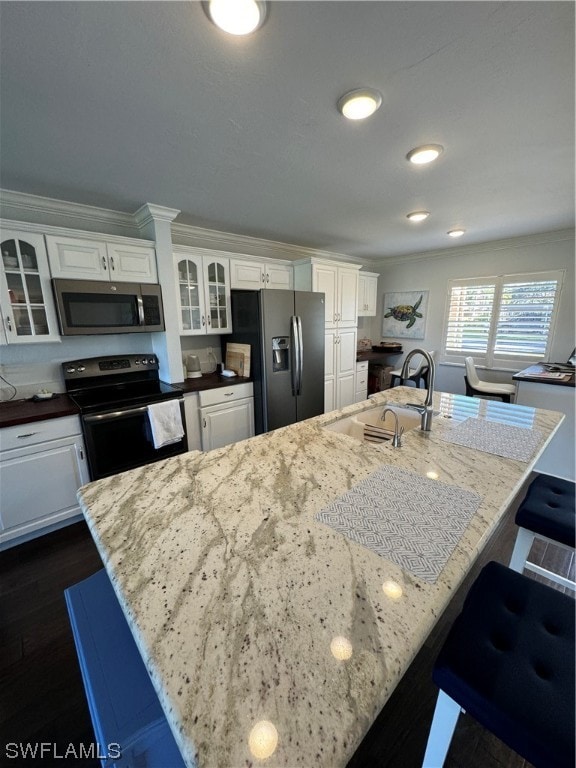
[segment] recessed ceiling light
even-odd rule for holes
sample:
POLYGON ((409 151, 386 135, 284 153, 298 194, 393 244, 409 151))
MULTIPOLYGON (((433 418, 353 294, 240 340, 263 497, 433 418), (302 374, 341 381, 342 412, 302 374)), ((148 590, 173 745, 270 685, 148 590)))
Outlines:
POLYGON ((268 4, 257 0, 204 0, 202 4, 207 15, 213 23, 227 33, 238 36, 250 34, 260 27, 264 22, 267 14, 268 4))
POLYGON ((460 237, 465 234, 465 230, 463 229, 454 229, 447 232, 447 234, 451 237, 456 238, 460 237))
POLYGON ((429 144, 412 149, 406 156, 409 161, 417 165, 430 163, 436 159, 443 152, 443 148, 441 145, 433 144, 429 144))
POLYGON ((338 101, 337 105, 340 112, 347 118, 351 120, 359 120, 364 119, 370 116, 381 106, 382 100, 382 96, 378 91, 371 89, 355 89, 343 95, 338 101))
POLYGON ((407 214, 408 219, 413 222, 419 222, 423 221, 431 215, 428 211, 417 211, 407 214))

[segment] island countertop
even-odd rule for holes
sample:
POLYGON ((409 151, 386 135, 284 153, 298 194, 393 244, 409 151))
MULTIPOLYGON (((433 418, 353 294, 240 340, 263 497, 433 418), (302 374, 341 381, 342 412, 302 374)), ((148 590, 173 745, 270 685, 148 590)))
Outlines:
POLYGON ((423 391, 402 387, 376 394, 368 401, 207 453, 191 452, 92 483, 80 489, 79 497, 86 519, 187 765, 205 768, 239 768, 243 766, 345 766, 484 546, 562 419, 562 414, 437 393, 434 407, 441 412, 429 434, 414 430, 404 435, 402 449, 360 443, 351 437, 322 429, 333 420, 383 403, 422 402, 423 391), (481 503, 434 584, 425 581, 315 520, 316 514, 385 464, 479 494, 481 503), (525 463, 443 441, 441 435, 457 404, 479 419, 492 420, 495 408, 523 421, 527 429, 540 433, 534 455, 525 463), (252 756, 248 735, 260 721, 272 722, 278 735, 277 748, 265 762, 252 756), (340 658, 330 648, 335 638, 344 638, 349 651, 340 658), (391 581, 397 587, 393 593, 382 589, 391 581))

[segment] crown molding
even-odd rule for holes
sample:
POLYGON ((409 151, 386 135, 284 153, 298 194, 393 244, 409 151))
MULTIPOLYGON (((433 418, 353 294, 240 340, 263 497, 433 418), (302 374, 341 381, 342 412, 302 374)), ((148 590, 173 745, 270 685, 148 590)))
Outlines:
POLYGON ((264 258, 281 258, 293 261, 314 257, 332 261, 338 261, 363 265, 365 260, 343 254, 304 247, 288 243, 226 232, 180 223, 172 223, 172 229, 173 243, 183 245, 188 245, 211 249, 215 249, 249 257, 256 256, 264 258))
POLYGON ((149 203, 145 203, 133 214, 133 218, 138 228, 141 229, 151 222, 162 221, 171 223, 177 216, 180 212, 180 210, 165 207, 149 203))
POLYGON ((48 235, 96 241, 105 241, 109 243, 117 243, 125 245, 134 245, 141 246, 146 245, 155 246, 155 241, 150 239, 144 239, 107 233, 84 230, 78 230, 63 226, 40 224, 33 222, 5 219, 0 217, 0 231, 3 230, 36 233, 42 235, 48 235))
POLYGON ((134 230, 134 218, 132 214, 76 203, 19 192, 7 190, 0 190, 0 206, 12 209, 10 213, 10 219, 19 211, 28 212, 36 215, 43 214, 100 223, 104 226, 112 226, 134 230))
POLYGON ((452 248, 441 249, 390 257, 384 257, 380 259, 365 259, 364 263, 368 266, 382 269, 388 266, 424 261, 428 262, 448 258, 456 258, 468 255, 480 254, 492 251, 507 250, 513 248, 523 248, 540 244, 555 242, 569 241, 574 242, 575 238, 575 229, 570 228, 559 230, 484 242, 452 248))

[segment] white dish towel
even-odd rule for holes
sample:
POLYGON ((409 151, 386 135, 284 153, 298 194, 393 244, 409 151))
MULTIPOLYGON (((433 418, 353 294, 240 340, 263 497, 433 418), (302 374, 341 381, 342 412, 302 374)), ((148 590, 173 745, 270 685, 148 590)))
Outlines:
POLYGON ((184 431, 180 409, 180 405, 178 400, 169 400, 164 402, 155 403, 147 406, 148 413, 151 429, 154 448, 158 449, 181 440, 184 436, 184 431))

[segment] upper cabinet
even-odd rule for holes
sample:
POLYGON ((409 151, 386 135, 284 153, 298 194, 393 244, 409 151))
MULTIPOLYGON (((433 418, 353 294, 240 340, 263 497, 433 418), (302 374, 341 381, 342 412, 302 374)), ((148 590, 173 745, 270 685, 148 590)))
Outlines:
POLYGON ((299 262, 294 266, 295 286, 296 290, 310 290, 325 293, 325 328, 337 328, 356 327, 358 314, 358 282, 359 266, 311 259, 304 262, 299 262))
POLYGON ((376 316, 377 298, 377 287, 379 274, 375 273, 361 272, 359 274, 358 303, 358 316, 376 316))
POLYGON ((182 335, 223 334, 231 332, 230 280, 229 259, 220 257, 191 253, 176 253, 174 257, 175 273, 178 284, 180 331, 182 335))
POLYGON ((46 239, 51 275, 56 278, 80 279, 143 283, 157 283, 157 276, 155 250, 153 246, 125 240, 107 241, 63 237, 48 235, 46 239))
POLYGON ((2 230, 2 241, 0 245, 2 260, 0 275, 0 300, 3 331, 0 341, 4 343, 17 343, 48 342, 60 340, 50 283, 50 276, 44 238, 39 234, 2 230))
POLYGON ((230 262, 231 284, 232 289, 248 289, 252 290, 265 289, 293 289, 293 267, 289 264, 271 260, 265 261, 232 258, 230 262))

